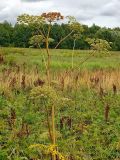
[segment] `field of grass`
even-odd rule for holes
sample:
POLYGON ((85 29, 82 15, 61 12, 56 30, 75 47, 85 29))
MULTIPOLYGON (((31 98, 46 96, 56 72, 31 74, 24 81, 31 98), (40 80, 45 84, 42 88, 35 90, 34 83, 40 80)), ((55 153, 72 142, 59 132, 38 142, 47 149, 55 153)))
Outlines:
MULTIPOLYGON (((90 58, 88 61, 81 66, 80 63, 89 55, 89 51, 83 51, 77 50, 79 51, 75 51, 74 56, 74 67, 79 68, 81 68, 94 69, 92 70, 104 68, 102 69, 107 69, 111 68, 112 69, 116 68, 120 68, 120 52, 111 52, 111 55, 105 56, 104 58, 98 56, 90 58)), ((39 67, 39 68, 43 69, 44 65, 43 64, 43 54, 45 57, 46 53, 45 50, 33 49, 28 49, 10 48, 1 48, 0 51, 0 53, 2 53, 7 57, 8 61, 16 61, 18 64, 27 63, 27 65, 33 66, 34 65, 38 65, 39 67)), ((72 51, 68 50, 51 50, 52 65, 51 66, 53 70, 58 70, 69 69, 71 66, 71 59, 72 51)))
POLYGON ((71 60, 72 50, 51 50, 51 57, 52 61, 51 68, 51 85, 47 87, 47 81, 45 68, 43 59, 46 58, 45 51, 36 49, 4 48, 0 48, 0 126, 0 160, 78 160, 120 160, 120 52, 111 52, 111 56, 99 57, 93 57, 87 61, 82 65, 79 64, 89 55, 89 51, 75 51, 74 56, 74 70, 71 69, 71 60), (55 146, 52 142, 55 136, 55 146), (55 123, 55 127, 54 129, 53 123, 55 123))

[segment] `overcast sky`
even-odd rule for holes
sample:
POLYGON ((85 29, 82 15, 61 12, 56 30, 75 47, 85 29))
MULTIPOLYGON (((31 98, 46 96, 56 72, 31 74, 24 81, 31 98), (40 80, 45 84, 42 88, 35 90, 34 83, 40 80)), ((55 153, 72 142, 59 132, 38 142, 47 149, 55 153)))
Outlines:
POLYGON ((23 13, 36 14, 41 14, 42 12, 55 11, 61 12, 62 14, 66 16, 69 15, 75 16, 81 23, 91 25, 94 23, 101 26, 112 27, 119 27, 120 25, 120 0, 0 0, 0 22, 7 20, 12 23, 16 22, 16 17, 21 14, 23 13))

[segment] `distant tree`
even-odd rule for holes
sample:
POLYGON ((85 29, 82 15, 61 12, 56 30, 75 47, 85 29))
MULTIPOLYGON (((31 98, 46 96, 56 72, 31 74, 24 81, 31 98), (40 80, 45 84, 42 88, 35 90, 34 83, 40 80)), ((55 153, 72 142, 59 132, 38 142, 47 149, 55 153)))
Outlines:
MULTIPOLYGON (((49 45, 50 48, 55 48, 55 47, 59 41, 60 41, 63 36, 64 38, 66 34, 67 35, 69 31, 66 29, 68 27, 64 24, 60 24, 62 25, 56 23, 54 24, 53 24, 51 29, 50 36, 51 37, 55 40, 52 44, 49 45)), ((60 48, 65 48, 64 43, 63 45, 64 42, 60 44, 59 47, 60 48)))
POLYGON ((112 34, 110 29, 105 28, 101 28, 103 29, 100 29, 96 32, 95 37, 101 39, 105 40, 109 42, 112 42, 113 40, 112 34))
MULTIPOLYGON (((10 24, 6 21, 2 23, 0 23, 0 46, 7 46, 24 47, 26 48, 30 46, 29 42, 30 38, 34 36, 35 35, 42 35, 42 32, 41 34, 40 29, 44 30, 45 35, 48 33, 49 23, 46 23, 45 17, 44 19, 44 25, 43 22, 41 26, 39 22, 34 23, 34 21, 30 23, 28 23, 28 22, 24 24, 21 22, 20 22, 14 26, 10 24)), ((84 32, 81 32, 80 36, 75 41, 75 49, 89 49, 90 45, 86 42, 86 38, 96 38, 106 40, 109 42, 112 42, 112 50, 120 50, 120 46, 119 39, 120 41, 119 35, 120 29, 119 27, 111 29, 112 28, 102 28, 94 24, 90 27, 89 27, 86 25, 80 25, 82 24, 76 23, 73 24, 76 25, 78 24, 83 28, 84 32)), ((63 17, 64 19, 67 18, 67 21, 65 21, 70 23, 57 23, 58 22, 57 20, 51 23, 51 27, 49 35, 49 38, 51 38, 55 40, 51 42, 49 40, 49 48, 54 48, 69 49, 73 49, 73 42, 74 34, 78 34, 77 30, 75 30, 71 28, 72 24, 69 20, 70 19, 75 22, 74 18, 69 18, 72 17, 70 16, 66 17, 63 17)), ((41 43, 41 48, 43 48, 46 46, 45 41, 42 45, 41 43)))
POLYGON ((23 48, 28 47, 29 47, 29 39, 31 38, 33 30, 30 26, 27 26, 23 24, 18 24, 20 25, 16 24, 14 28, 13 36, 14 44, 15 47, 25 47, 23 48))
POLYGON ((112 49, 118 51, 120 51, 120 30, 116 29, 118 30, 111 31, 113 41, 112 42, 112 49))
POLYGON ((13 42, 13 36, 12 38, 13 33, 13 29, 12 25, 5 21, 3 24, 1 22, 0 27, 0 46, 10 46, 13 42))
POLYGON ((100 27, 94 24, 90 27, 89 26, 88 35, 89 38, 94 38, 96 33, 100 28, 100 27))
POLYGON ((70 31, 66 36, 61 38, 61 39, 58 43, 55 48, 58 48, 59 45, 69 37, 72 35, 75 40, 75 35, 77 35, 81 33, 82 31, 83 33, 83 28, 81 24, 78 22, 77 21, 75 17, 73 16, 68 16, 66 17, 68 20, 68 24, 67 25, 70 31))

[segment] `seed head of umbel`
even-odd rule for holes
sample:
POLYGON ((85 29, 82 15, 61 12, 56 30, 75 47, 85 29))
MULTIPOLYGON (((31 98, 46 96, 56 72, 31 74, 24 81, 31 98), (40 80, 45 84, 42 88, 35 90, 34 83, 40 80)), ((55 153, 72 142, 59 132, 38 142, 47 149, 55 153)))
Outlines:
POLYGON ((60 21, 58 20, 63 20, 64 19, 64 15, 63 17, 60 12, 49 12, 47 13, 43 13, 41 16, 45 18, 45 20, 46 20, 51 23, 51 22, 60 21))

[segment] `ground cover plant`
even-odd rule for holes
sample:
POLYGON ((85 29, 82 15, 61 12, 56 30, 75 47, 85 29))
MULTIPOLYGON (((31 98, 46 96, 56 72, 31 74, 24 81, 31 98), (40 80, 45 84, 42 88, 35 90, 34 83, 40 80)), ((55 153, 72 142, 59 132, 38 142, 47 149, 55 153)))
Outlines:
POLYGON ((119 78, 120 80, 119 56, 119 52, 111 52, 111 56, 99 57, 101 56, 92 57, 87 61, 79 69, 76 69, 82 61, 88 57, 90 51, 75 51, 74 56, 74 70, 71 70, 71 50, 51 50, 52 61, 51 64, 52 67, 51 72, 51 88, 47 89, 47 81, 46 70, 42 62, 44 50, 11 48, 0 48, 1 57, 0 60, 1 65, 0 70, 0 123, 0 159, 6 160, 9 159, 49 159, 53 158, 57 159, 74 160, 100 159, 109 160, 107 159, 115 160, 120 158, 120 144, 119 136, 120 127, 119 117, 120 95, 120 85, 119 78), (55 146, 51 144, 50 136, 52 133, 51 113, 52 115, 51 104, 55 106, 55 133, 56 139, 55 146))

